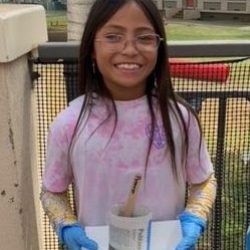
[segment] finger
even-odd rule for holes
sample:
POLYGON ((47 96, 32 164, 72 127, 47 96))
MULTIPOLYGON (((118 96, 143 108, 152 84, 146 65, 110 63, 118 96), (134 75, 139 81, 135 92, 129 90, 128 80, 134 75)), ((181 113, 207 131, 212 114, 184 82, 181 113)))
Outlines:
POLYGON ((98 250, 98 246, 96 242, 86 237, 80 237, 82 238, 78 238, 78 242, 81 246, 84 250, 84 248, 88 250, 98 250))
POLYGON ((87 248, 89 250, 98 250, 98 244, 94 241, 90 239, 86 238, 86 241, 85 239, 83 247, 87 248))
POLYGON ((175 250, 191 250, 193 246, 192 242, 191 242, 187 239, 183 239, 177 246, 175 250))
POLYGON ((66 236, 64 240, 65 240, 65 246, 66 244, 69 249, 70 250, 80 250, 80 244, 78 244, 77 240, 71 237, 66 236))
POLYGON ((68 247, 69 250, 81 250, 81 248, 79 244, 76 243, 78 242, 71 242, 71 243, 68 247))

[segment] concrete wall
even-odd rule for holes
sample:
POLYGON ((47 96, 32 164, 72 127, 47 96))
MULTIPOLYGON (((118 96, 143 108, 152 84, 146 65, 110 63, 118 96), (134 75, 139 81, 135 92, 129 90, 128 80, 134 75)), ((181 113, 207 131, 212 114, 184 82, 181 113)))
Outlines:
POLYGON ((183 19, 187 20, 191 20, 194 19, 192 20, 199 19, 201 17, 200 12, 199 10, 193 9, 184 9, 183 12, 183 19))
POLYGON ((250 1, 248 0, 244 2, 243 0, 243 2, 235 0, 204 0, 200 0, 196 3, 198 3, 197 8, 202 11, 215 12, 232 13, 243 13, 250 14, 250 1), (244 11, 233 11, 235 10, 230 11, 227 6, 233 3, 234 4, 239 4, 243 3, 246 4, 246 10, 244 11), (220 5, 220 10, 205 10, 204 8, 204 4, 205 2, 214 3, 212 2, 219 3, 220 5))
MULTIPOLYGON (((233 16, 235 14, 250 14, 250 2, 249 0, 245 1, 231 0, 194 0, 194 9, 196 9, 196 11, 212 13, 229 14, 233 16), (242 11, 233 10, 235 9, 230 10, 232 4, 236 5, 245 4, 246 6, 246 10, 242 11), (209 9, 205 9, 204 6, 208 4, 211 5, 211 10, 209 9), (213 9, 213 5, 218 5, 220 9, 213 9)), ((167 17, 171 17, 176 11, 178 9, 191 9, 186 7, 186 1, 182 0, 169 0, 169 3, 175 2, 176 7, 172 8, 168 8, 166 12, 167 17)), ((196 16, 197 16, 197 12, 190 12, 186 14, 186 19, 191 19, 196 16)), ((242 8, 241 7, 240 5, 238 9, 242 8)))
POLYGON ((38 222, 36 210, 37 190, 35 180, 37 177, 35 169, 36 164, 34 136, 34 114, 31 91, 31 81, 28 72, 27 57, 23 56, 10 63, 0 64, 0 91, 1 95, 0 102, 0 115, 1 119, 0 128, 0 156, 1 160, 0 169, 0 217, 1 225, 0 236, 1 248, 14 250, 29 249, 39 249, 38 228, 38 222))
POLYGON ((39 200, 39 188, 36 157, 35 122, 35 112, 32 87, 32 83, 30 76, 28 61, 28 53, 35 48, 39 42, 45 42, 47 39, 45 15, 43 8, 39 7, 27 6, 6 5, 0 11, 0 30, 1 34, 0 53, 0 122, 0 157, 1 161, 0 166, 0 222, 1 226, 0 235, 0 249, 7 250, 37 250, 42 249, 41 224, 39 200), (27 30, 32 32, 34 24, 36 27, 36 32, 25 37, 27 30), (20 41, 15 38, 22 34, 24 35, 20 41), (29 19, 29 24, 24 21, 29 19), (35 19, 35 23, 30 21, 35 19))
POLYGON ((167 8, 165 11, 166 17, 167 19, 172 17, 180 11, 183 9, 175 8, 167 8))

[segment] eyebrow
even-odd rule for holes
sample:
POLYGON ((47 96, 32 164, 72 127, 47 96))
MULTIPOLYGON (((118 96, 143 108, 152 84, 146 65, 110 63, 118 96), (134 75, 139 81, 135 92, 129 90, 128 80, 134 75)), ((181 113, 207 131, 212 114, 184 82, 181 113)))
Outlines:
MULTIPOLYGON (((108 26, 102 28, 106 29, 113 29, 111 28, 116 29, 123 31, 126 31, 126 28, 122 26, 114 24, 109 24, 111 25, 106 25, 108 26)), ((138 27, 134 30, 141 32, 139 31, 146 31, 155 32, 153 28, 145 26, 140 26, 142 27, 138 27)))

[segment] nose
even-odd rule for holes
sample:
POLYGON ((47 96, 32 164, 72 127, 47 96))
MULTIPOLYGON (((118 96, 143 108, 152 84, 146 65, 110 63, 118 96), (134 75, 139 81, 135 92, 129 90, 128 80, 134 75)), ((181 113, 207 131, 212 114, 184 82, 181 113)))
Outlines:
POLYGON ((135 43, 135 40, 130 39, 132 40, 127 40, 124 42, 124 46, 122 52, 122 54, 131 55, 129 56, 133 55, 131 56, 138 54, 138 50, 135 43))

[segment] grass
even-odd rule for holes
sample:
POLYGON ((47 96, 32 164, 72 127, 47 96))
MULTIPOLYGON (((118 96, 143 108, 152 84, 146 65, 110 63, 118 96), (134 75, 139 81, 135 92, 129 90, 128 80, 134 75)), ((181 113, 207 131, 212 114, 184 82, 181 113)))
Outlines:
POLYGON ((212 21, 211 23, 199 21, 199 23, 187 22, 188 23, 183 22, 179 23, 169 23, 166 27, 166 31, 168 40, 175 40, 179 41, 190 40, 250 40, 250 28, 242 28, 241 26, 219 25, 214 25, 212 21))
POLYGON ((66 13, 65 11, 50 11, 52 12, 47 12, 47 17, 46 15, 47 23, 47 28, 50 29, 59 29, 66 28, 67 24, 67 20, 66 13))
POLYGON ((66 11, 49 11, 51 12, 47 12, 47 25, 49 41, 67 41, 67 22, 66 11))

